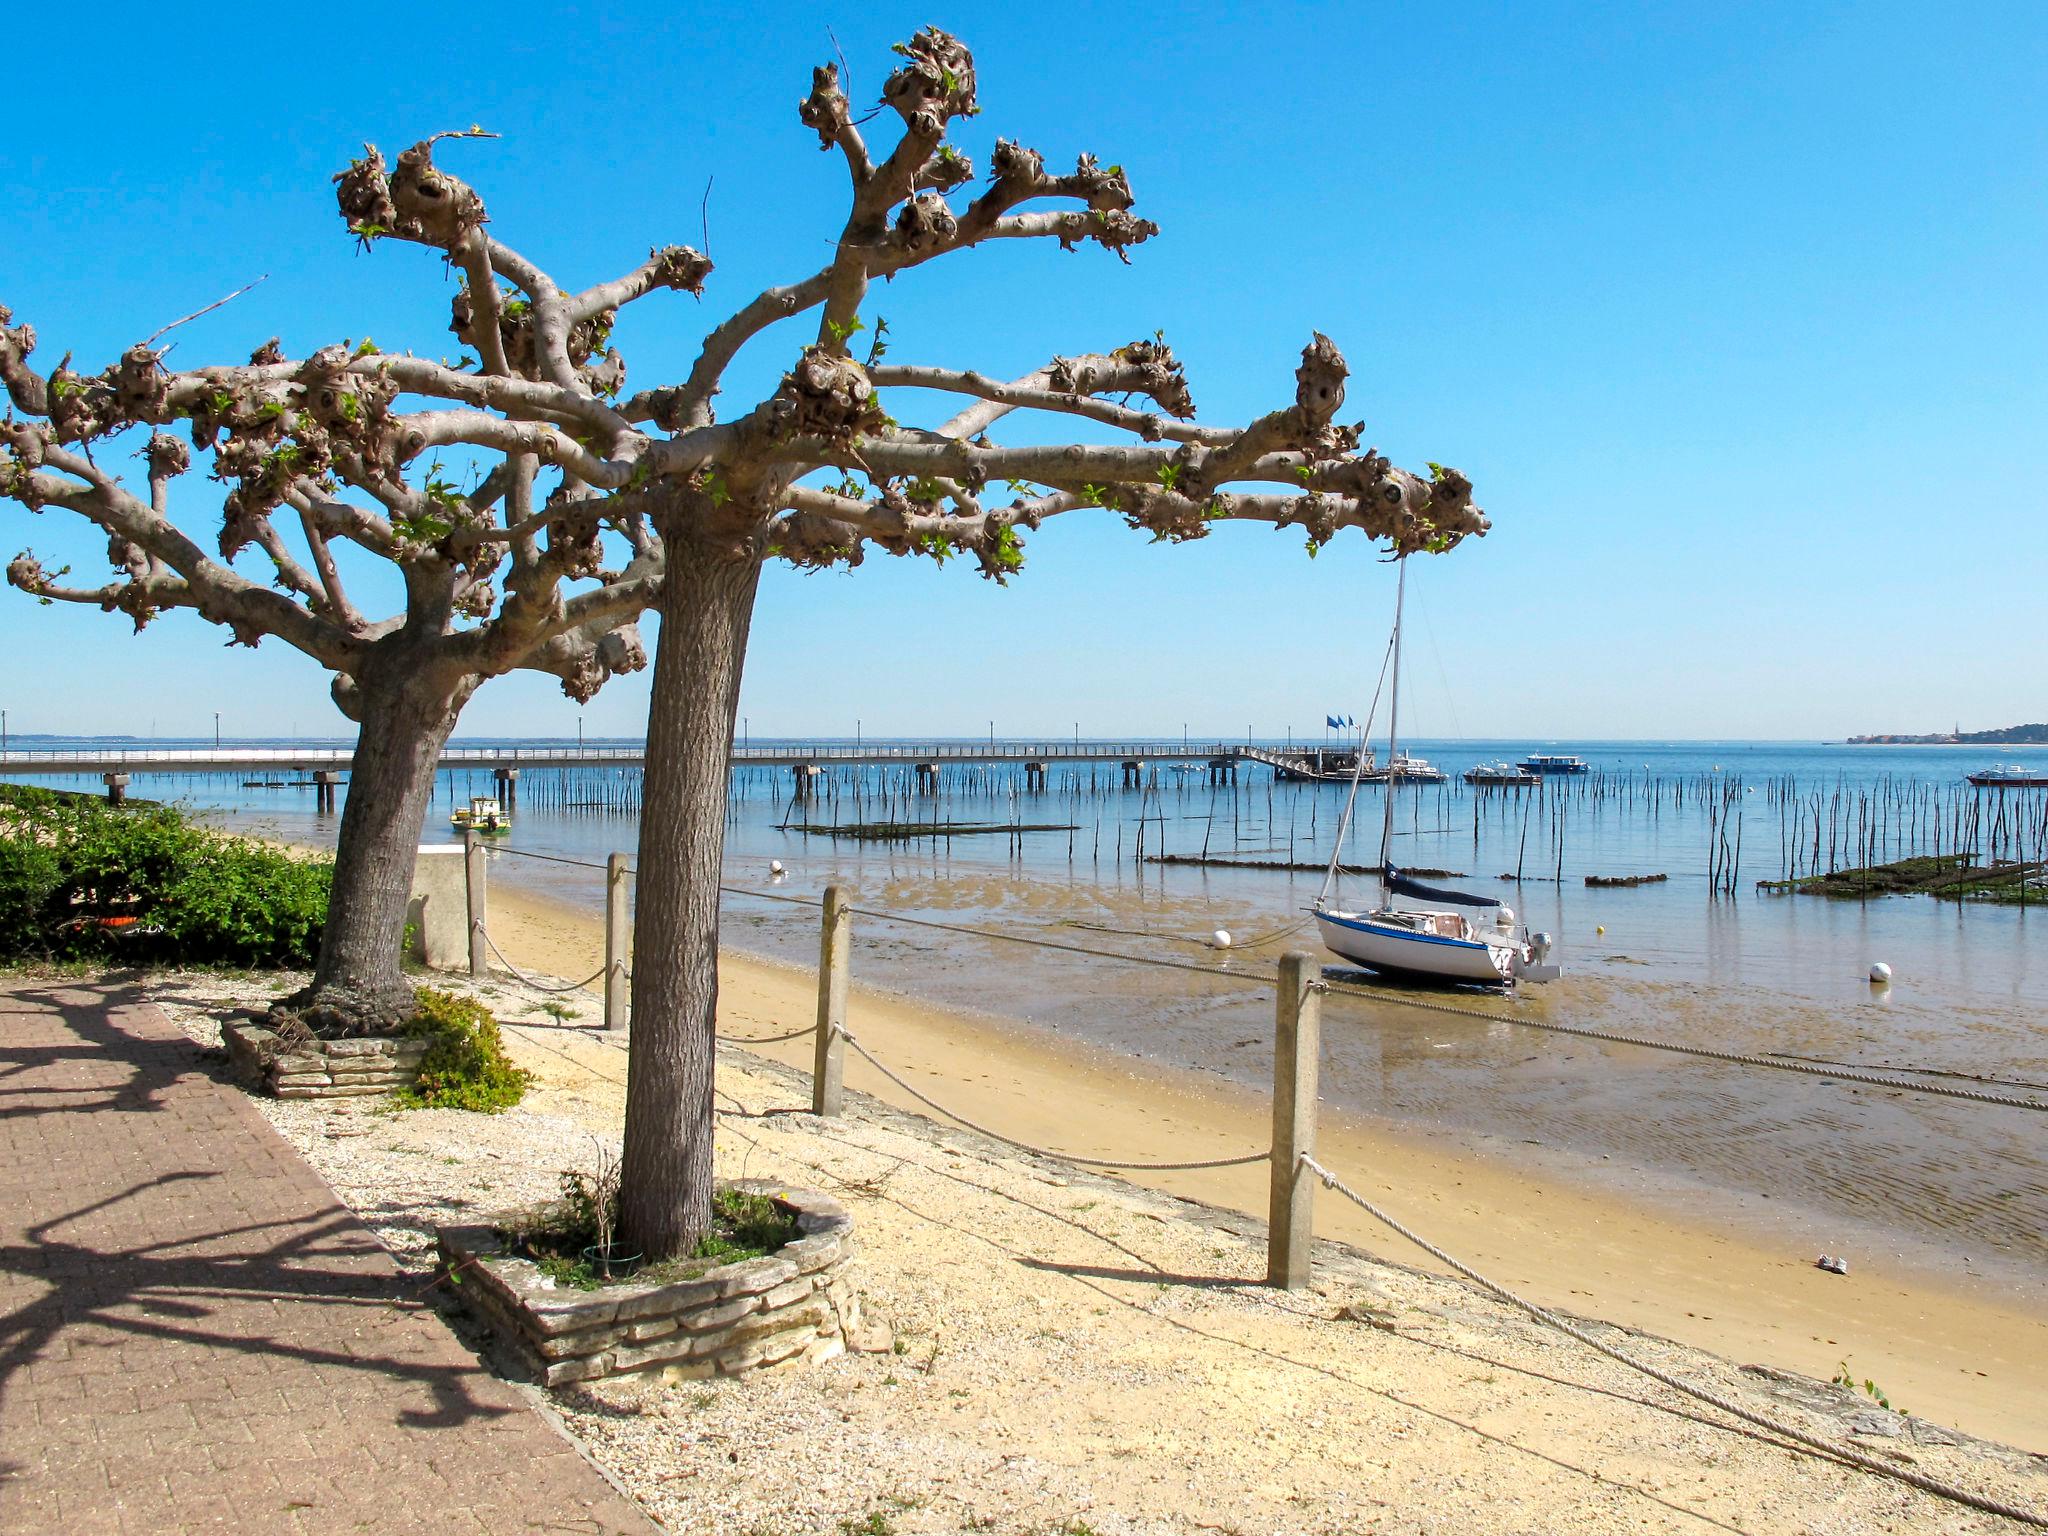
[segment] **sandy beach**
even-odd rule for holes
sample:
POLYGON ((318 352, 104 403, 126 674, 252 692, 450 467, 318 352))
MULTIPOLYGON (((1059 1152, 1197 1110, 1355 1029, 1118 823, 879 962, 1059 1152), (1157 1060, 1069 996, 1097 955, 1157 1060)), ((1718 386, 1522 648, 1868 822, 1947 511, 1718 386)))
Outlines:
MULTIPOLYGON (((1845 1359, 1857 1381, 1868 1378, 1917 1415, 2035 1452, 2048 1447, 2048 1321, 1969 1284, 1939 1285, 1915 1270, 1861 1259, 1847 1277, 1813 1267, 1826 1234, 1791 1231, 1781 1246, 1765 1246, 1685 1220, 1685 1213, 1598 1192, 1325 1106, 1319 1152, 1326 1164, 1464 1261, 1543 1304, 1677 1340, 1729 1358, 1828 1380, 1845 1359)), ((1033 1145, 1088 1156, 1180 1161, 1232 1156, 1267 1144, 1270 1112, 1264 1097, 1202 1075, 1135 1060, 996 1017, 940 1009, 856 985, 849 1011, 849 1030, 899 1073, 957 1113, 1033 1145)), ((599 916, 499 883, 492 888, 492 933, 514 963, 553 975, 587 975, 603 951, 599 916)), ((815 975, 729 949, 722 956, 721 1032, 737 1041, 808 1027, 815 1015, 815 975)), ((1135 1183, 1263 1218, 1267 1170, 1254 1167, 1129 1176, 1135 1183)), ((1317 1232, 1399 1264, 1431 1268, 1434 1261, 1348 1204, 1326 1194, 1317 1203, 1317 1232)), ((857 1056, 848 1057, 847 1084, 905 1109, 924 1109, 857 1056)), ((810 1040, 747 1047, 807 1071, 810 1040)))
MULTIPOLYGON (((1286 1294, 1264 1286, 1261 1221, 1013 1149, 854 1092, 836 1120, 807 1115, 807 1076, 736 1044, 718 1051, 717 1170, 831 1192, 854 1216, 863 1317, 858 1349, 816 1365, 670 1383, 638 1376, 526 1394, 675 1536, 943 1536, 969 1529, 1011 1536, 1399 1536, 1739 1532, 1791 1536, 2017 1532, 2015 1523, 1787 1445, 1697 1404, 1457 1282, 1324 1243, 1311 1288, 1286 1294)), ((627 1041, 598 1027, 598 1002, 540 990, 502 973, 445 983, 483 998, 502 1021, 509 1051, 536 1076, 523 1102, 504 1113, 400 1112, 370 1100, 254 1100, 262 1113, 432 1295, 435 1227, 522 1209, 554 1194, 558 1176, 618 1146, 627 1041)), ((2029 1510, 2042 1508, 2048 1461, 1880 1410, 1858 1393, 1729 1361, 1666 1339, 1586 1321, 1589 1334, 1666 1373, 1864 1456, 2029 1510)), ((200 1050, 218 1045, 221 1015, 294 979, 158 973, 145 984, 200 1050)), ((440 1291, 444 1317, 489 1363, 501 1358, 454 1290, 440 1291)))

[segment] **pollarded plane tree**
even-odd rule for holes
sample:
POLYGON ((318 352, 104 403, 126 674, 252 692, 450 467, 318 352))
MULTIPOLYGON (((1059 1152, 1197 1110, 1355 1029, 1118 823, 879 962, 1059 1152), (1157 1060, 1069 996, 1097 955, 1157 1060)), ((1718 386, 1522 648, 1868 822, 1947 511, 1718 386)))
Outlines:
POLYGON ((662 549, 649 517, 665 476, 694 470, 664 456, 709 453, 646 436, 616 400, 624 365, 605 341, 619 307, 661 288, 698 293, 711 264, 689 248, 663 248, 626 276, 574 294, 487 233, 482 201, 432 163, 432 138, 406 151, 390 174, 374 148, 336 177, 342 214, 364 247, 396 239, 436 248, 459 275, 450 329, 478 355, 455 364, 345 342, 288 358, 273 338, 240 364, 170 370, 151 337, 96 374, 74 370, 69 353, 45 376, 30 365, 37 334, 0 305, 0 370, 11 404, 0 438, 0 494, 33 513, 63 508, 105 532, 111 579, 74 586, 27 551, 8 564, 9 583, 47 602, 83 603, 126 615, 139 631, 166 610, 187 609, 229 631, 231 646, 280 639, 332 671, 334 701, 358 726, 331 899, 313 984, 287 1004, 323 1033, 381 1032, 410 1014, 413 989, 400 970, 400 942, 415 853, 439 755, 464 705, 484 679, 520 668, 552 673, 577 701, 647 660, 634 622, 658 587, 662 549), (195 449, 222 487, 216 531, 185 530, 173 515, 173 481, 195 467, 195 449), (403 599, 391 613, 365 613, 343 574, 365 559, 395 566, 403 599), (146 484, 132 487, 114 468, 137 439, 146 484))
POLYGON ((1303 528, 1312 550, 1346 527, 1385 542, 1394 556, 1445 549, 1486 528, 1464 475, 1433 465, 1425 477, 1396 468, 1335 417, 1344 400, 1345 360, 1321 334, 1302 351, 1293 402, 1240 427, 1199 426, 1180 364, 1158 339, 1053 361, 1020 379, 1000 381, 963 367, 907 364, 887 357, 860 313, 872 283, 993 239, 1047 239, 1069 249, 1092 242, 1122 257, 1158 232, 1135 214, 1125 170, 1084 155, 1071 173, 1052 174, 1036 151, 999 139, 978 191, 969 159, 946 141, 949 124, 978 113, 974 61, 956 38, 928 29, 906 44, 881 96, 902 127, 885 156, 869 146, 832 63, 818 68, 798 114, 849 172, 850 204, 829 264, 798 282, 761 293, 713 331, 686 381, 621 405, 636 433, 647 418, 671 436, 650 448, 635 434, 598 447, 622 464, 651 464, 657 477, 650 514, 665 550, 639 855, 621 1234, 629 1245, 658 1258, 688 1250, 710 1216, 718 911, 729 753, 749 624, 764 561, 814 568, 858 566, 868 549, 943 561, 958 554, 1000 583, 1022 567, 1022 537, 1055 515, 1094 507, 1161 541, 1190 541, 1228 520, 1303 528), (769 399, 722 427, 713 425, 711 396, 738 346, 773 323, 815 308, 816 333, 769 399), (1015 412, 1094 423, 1091 442, 1005 447, 998 431, 1015 412), (954 397, 953 413, 925 427, 896 421, 883 409, 883 391, 893 403, 954 397))

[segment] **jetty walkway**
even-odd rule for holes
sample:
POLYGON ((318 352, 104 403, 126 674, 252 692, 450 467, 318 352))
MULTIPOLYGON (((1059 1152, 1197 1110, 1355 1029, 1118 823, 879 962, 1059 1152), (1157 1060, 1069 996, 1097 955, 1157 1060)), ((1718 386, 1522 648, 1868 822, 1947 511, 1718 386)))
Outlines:
MULTIPOLYGON (((731 766, 785 768, 794 774, 800 795, 826 768, 848 766, 902 766, 915 770, 921 788, 932 787, 941 768, 971 765, 1021 766, 1030 785, 1043 788, 1048 764, 1113 764, 1127 786, 1138 783, 1147 764, 1204 765, 1211 783, 1231 782, 1241 761, 1272 765, 1308 755, 1306 748, 1289 751, 1236 744, 1146 741, 1113 743, 1075 739, 1066 741, 935 742, 929 744, 820 742, 735 743, 730 753, 731 766)), ((260 746, 158 747, 13 747, 0 753, 0 777, 99 776, 107 785, 110 798, 119 802, 133 775, 155 774, 263 773, 304 775, 320 792, 321 809, 332 809, 334 787, 352 765, 353 750, 344 746, 260 746)), ((580 768, 645 768, 645 744, 544 744, 452 746, 441 752, 440 769, 486 770, 495 774, 502 798, 515 799, 520 771, 580 768)))
POLYGON ((195 1047, 152 1005, 117 985, 0 980, 0 1532, 228 1532, 262 1533, 574 1531, 606 1536, 656 1536, 656 1528, 510 1385, 484 1372, 369 1232, 239 1093, 203 1072, 195 1047))

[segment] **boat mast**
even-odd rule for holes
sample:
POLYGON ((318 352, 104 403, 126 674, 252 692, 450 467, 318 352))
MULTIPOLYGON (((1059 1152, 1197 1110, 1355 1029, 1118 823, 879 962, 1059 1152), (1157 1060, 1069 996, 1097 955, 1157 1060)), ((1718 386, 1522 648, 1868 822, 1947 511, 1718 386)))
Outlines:
MULTIPOLYGON (((1324 882, 1313 909, 1320 911, 1329 904, 1337 881, 1345 838, 1351 823, 1358 791, 1365 769, 1368 749, 1365 738, 1376 715, 1378 701, 1387 677, 1388 657, 1384 655, 1382 669, 1366 724, 1361 730, 1359 747, 1355 755, 1353 771, 1334 840, 1324 882)), ((1390 657, 1397 636, 1390 636, 1388 652, 1390 657)))
POLYGON ((1381 856, 1381 877, 1386 901, 1392 900, 1391 877, 1388 872, 1393 828, 1395 790, 1398 783, 1397 756, 1399 687, 1401 674, 1401 645, 1406 567, 1404 554, 1398 562, 1397 599, 1393 633, 1392 678, 1390 697, 1389 745, 1381 856))

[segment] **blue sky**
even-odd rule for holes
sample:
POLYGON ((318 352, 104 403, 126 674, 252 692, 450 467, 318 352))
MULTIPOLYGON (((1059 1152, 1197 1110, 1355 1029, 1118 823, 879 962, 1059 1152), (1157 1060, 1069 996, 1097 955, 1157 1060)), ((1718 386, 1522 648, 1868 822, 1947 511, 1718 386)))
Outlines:
MULTIPOLYGON (((984 113, 955 137, 980 164, 999 133, 1065 162, 1084 149, 1128 167, 1142 212, 1165 227, 1133 262, 1018 243, 934 263, 877 295, 900 359, 1012 373, 1163 329, 1186 363, 1203 420, 1231 422, 1291 399, 1293 365, 1312 328, 1335 337, 1354 367, 1347 410, 1398 463, 1453 462, 1472 475, 1495 532, 1415 572, 1411 726, 1433 736, 1802 738, 2048 717, 2038 625, 2048 553, 2048 113, 2048 10, 2032 5, 1069 6, 570 8, 397 8, 272 12, 262 25, 198 27, 161 6, 95 12, 90 36, 46 6, 13 22, 16 122, 45 125, 0 149, 0 298, 39 328, 44 369, 68 349, 94 368, 167 321, 267 272, 261 288, 180 331, 174 366, 235 359, 275 332, 297 353, 344 335, 451 357, 447 276, 417 247, 358 254, 335 216, 328 178, 368 139, 392 154, 427 131, 479 122, 505 136, 443 157, 486 196, 496 232, 576 287, 628 268, 656 243, 699 243, 706 181, 714 276, 703 302, 661 294, 630 309, 618 335, 637 386, 682 376, 701 331, 762 287, 821 265, 843 214, 844 174, 794 116, 813 65, 844 49, 856 101, 877 93, 893 40, 935 20, 975 48, 984 113)), ((1243 528, 1169 548, 1082 513, 1048 524, 1012 586, 877 555, 851 575, 771 572, 763 587, 742 707, 755 734, 1068 734, 1317 731, 1326 711, 1364 712, 1392 605, 1392 573, 1352 538, 1306 560, 1298 534, 1243 528)), ((0 700, 14 729, 183 733, 338 733, 321 671, 274 640, 252 655, 185 615, 131 638, 122 619, 34 602, 0 592, 0 700)), ((466 713, 464 731, 574 734, 579 714, 546 677, 491 682, 466 713)), ((104 542, 2 503, 0 545, 97 572, 104 542)), ((757 343, 728 382, 729 412, 770 386, 803 337, 792 326, 757 343)), ((580 712, 590 734, 639 734, 647 687, 625 678, 580 712)), ((180 518, 210 542, 219 489, 197 474, 179 484, 180 518)))

